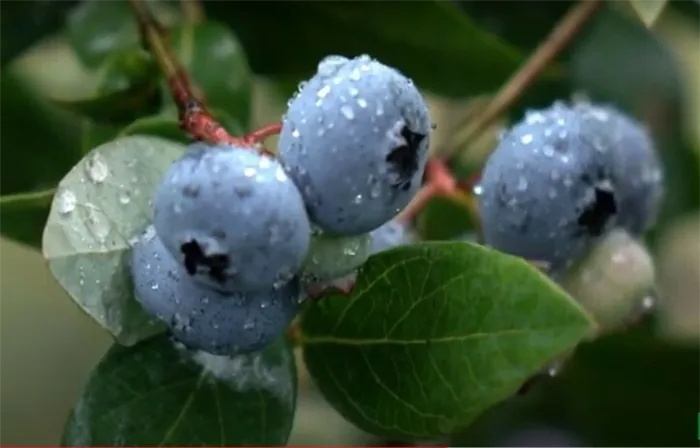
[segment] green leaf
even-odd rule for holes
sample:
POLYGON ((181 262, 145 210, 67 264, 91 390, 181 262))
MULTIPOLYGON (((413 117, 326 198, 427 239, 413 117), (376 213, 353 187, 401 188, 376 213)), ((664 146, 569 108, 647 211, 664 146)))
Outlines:
POLYGON ((124 345, 132 345, 147 337, 162 331, 163 327, 148 316, 134 299, 129 267, 131 243, 152 221, 152 197, 162 175, 172 162, 181 155, 183 145, 154 137, 134 136, 112 141, 96 148, 83 158, 64 178, 59 184, 43 235, 43 252, 52 273, 59 283, 79 306, 124 345))
POLYGON ((34 248, 41 248, 41 236, 48 214, 55 187, 63 176, 82 156, 87 150, 112 138, 117 133, 108 127, 76 119, 48 104, 21 80, 15 72, 7 71, 0 78, 2 94, 0 98, 1 107, 0 122, 2 129, 0 144, 2 148, 2 195, 0 199, 0 230, 3 236, 34 248))
MULTIPOLYGON (((169 111, 166 113, 145 117, 136 120, 120 132, 120 136, 137 135, 147 135, 158 136, 185 144, 189 144, 192 140, 181 129, 176 114, 169 111)), ((219 110, 211 110, 214 116, 220 124, 226 128, 228 132, 234 135, 242 135, 246 132, 240 122, 236 119, 219 110)))
POLYGON ((300 335, 307 367, 324 396, 347 419, 362 429, 379 435, 423 439, 447 434, 471 421, 483 411, 509 397, 531 376, 558 356, 570 350, 594 331, 595 325, 578 304, 548 279, 523 260, 479 246, 463 242, 433 242, 408 246, 383 252, 370 258, 360 271, 352 296, 332 295, 310 304, 302 316, 300 335))
MULTIPOLYGON (((204 1, 209 16, 220 18, 235 29, 246 49, 253 71, 258 74, 297 82, 312 75, 321 59, 329 54, 355 55, 368 53, 385 63, 400 68, 421 87, 439 94, 451 96, 467 96, 495 90, 521 65, 527 55, 499 39, 498 35, 486 31, 450 2, 436 0, 415 2, 301 2, 295 1, 275 2, 272 14, 269 4, 261 2, 230 2, 204 1), (261 39, 261 30, 266 35, 261 39)), ((561 68, 554 66, 542 74, 543 79, 557 78, 561 68)))
POLYGON ((57 2, 45 0, 25 0, 14 2, 2 2, 0 17, 0 68, 4 69, 6 65, 38 41, 56 32, 63 25, 66 14, 78 2, 70 0, 57 2))
POLYGON ((550 401, 565 404, 568 408, 568 425, 587 437, 587 446, 697 446, 696 429, 697 398, 700 393, 698 378, 700 370, 700 351, 697 344, 673 344, 640 331, 613 335, 582 346, 566 368, 551 394, 550 401))
MULTIPOLYGON (((246 128, 249 122, 252 97, 252 77, 245 52, 236 35, 227 26, 209 21, 201 24, 188 23, 172 29, 172 43, 176 56, 195 83, 203 92, 209 107, 220 110, 235 118, 246 128)), ((168 95, 168 103, 172 104, 172 98, 168 95)))
MULTIPOLYGON (((67 21, 67 35, 69 43, 83 64, 89 67, 98 67, 113 53, 139 45, 139 35, 137 25, 128 1, 118 0, 108 2, 92 1, 84 1, 71 11, 67 21)), ((169 23, 173 21, 171 9, 163 2, 147 0, 152 11, 161 22, 169 23)))
POLYGON ((290 343, 283 337, 262 351, 233 358, 218 357, 201 352, 187 351, 164 334, 129 348, 117 345, 112 347, 93 371, 67 422, 61 444, 74 446, 285 446, 292 427, 297 391, 296 367, 290 343))
POLYGON ((48 216, 55 189, 51 189, 29 193, 0 196, 0 226, 3 235, 23 244, 36 248, 41 247, 41 235, 48 216))
POLYGON ((159 104, 159 97, 158 84, 160 76, 157 66, 148 53, 138 48, 134 48, 111 55, 102 68, 101 75, 94 93, 88 98, 71 99, 53 98, 55 104, 96 121, 117 124, 131 121, 140 116, 157 111, 159 104))
POLYGON ((469 207, 475 207, 466 201, 474 201, 465 195, 463 202, 450 197, 436 197, 430 200, 418 217, 416 225, 418 231, 425 240, 448 240, 462 235, 469 231, 474 230, 476 226, 475 217, 469 207))
POLYGON ((640 19, 648 28, 652 27, 663 11, 667 3, 667 0, 629 0, 629 3, 634 11, 636 12, 640 19))

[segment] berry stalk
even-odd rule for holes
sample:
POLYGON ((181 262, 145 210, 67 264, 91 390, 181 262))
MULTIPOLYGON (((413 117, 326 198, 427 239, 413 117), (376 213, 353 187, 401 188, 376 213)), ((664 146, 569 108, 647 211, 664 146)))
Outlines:
POLYGON ((207 142, 211 144, 233 144, 246 147, 244 139, 232 136, 214 118, 206 109, 201 93, 197 92, 190 78, 173 53, 169 45, 167 33, 163 26, 159 23, 143 0, 129 0, 132 9, 139 28, 143 43, 154 57, 167 81, 170 92, 177 107, 181 128, 195 140, 207 142))
MULTIPOLYGON (((547 66, 579 32, 583 26, 600 8, 603 2, 599 0, 581 0, 571 8, 554 28, 546 39, 538 47, 525 62, 499 90, 483 112, 472 121, 461 134, 458 140, 466 143, 471 142, 478 138, 484 130, 517 100, 547 66)), ((456 148, 463 145, 455 145, 456 148)))

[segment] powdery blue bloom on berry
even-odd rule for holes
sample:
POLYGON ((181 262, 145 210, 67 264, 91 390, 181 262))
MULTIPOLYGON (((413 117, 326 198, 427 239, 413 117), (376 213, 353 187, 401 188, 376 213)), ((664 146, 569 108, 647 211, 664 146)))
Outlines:
POLYGON ((132 248, 132 274, 136 298, 146 311, 166 324, 176 339, 193 349, 199 349, 215 355, 229 355, 257 351, 268 345, 282 335, 298 312, 300 292, 299 282, 297 278, 277 288, 270 287, 264 291, 225 294, 205 287, 194 281, 175 260, 151 227, 132 248))
POLYGON ((420 186, 428 154, 431 126, 425 102, 415 85, 398 71, 364 55, 351 59, 332 55, 320 62, 317 73, 306 83, 289 103, 280 137, 279 152, 281 161, 302 192, 311 220, 327 233, 348 236, 360 235, 375 229, 391 219, 408 204, 420 186))
POLYGON ((636 234, 648 227, 659 197, 660 183, 660 168, 650 142, 643 139, 637 126, 630 128, 618 121, 611 126, 609 112, 583 104, 569 106, 558 102, 548 109, 529 112, 523 120, 506 133, 487 161, 477 190, 485 243, 500 250, 550 265, 551 272, 555 273, 581 257, 593 242, 614 228, 623 227, 636 234))
POLYGON ((173 164, 165 174, 156 193, 154 204, 154 225, 163 242, 170 252, 194 279, 221 291, 237 291, 268 290, 273 284, 286 281, 296 275, 308 251, 310 240, 310 226, 301 194, 277 161, 249 150, 230 146, 210 147, 203 144, 195 144, 188 149, 184 156, 173 164))

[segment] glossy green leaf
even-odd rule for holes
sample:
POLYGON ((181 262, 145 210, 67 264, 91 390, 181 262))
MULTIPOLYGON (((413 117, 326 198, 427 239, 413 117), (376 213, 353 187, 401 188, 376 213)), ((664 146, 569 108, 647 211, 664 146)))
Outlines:
POLYGON ((63 446, 285 446, 292 427, 297 391, 295 360, 289 342, 282 338, 262 351, 233 358, 218 357, 201 352, 188 351, 164 334, 131 347, 113 346, 93 371, 68 420, 63 437, 63 446))
MULTIPOLYGON (((125 128, 120 133, 121 136, 135 135, 149 135, 161 137, 186 144, 190 144, 191 140, 180 128, 178 120, 175 113, 166 112, 162 114, 144 117, 136 120, 125 128)), ((245 131, 239 121, 231 117, 224 112, 219 110, 213 110, 212 112, 218 122, 227 129, 227 131, 233 135, 243 135, 245 131)))
POLYGON ((101 70, 101 76, 95 91, 89 98, 71 99, 54 98, 53 103, 96 121, 114 124, 129 122, 142 115, 154 112, 159 108, 159 98, 158 83, 160 78, 158 67, 148 53, 138 47, 111 55, 101 70))
MULTIPOLYGON (((401 2, 310 2, 288 1, 271 4, 260 2, 222 2, 209 0, 204 3, 210 16, 223 20, 235 29, 247 51, 253 70, 258 74, 298 82, 312 75, 321 59, 330 54, 354 55, 369 53, 383 62, 400 68, 421 87, 438 93, 453 96, 466 96, 496 90, 520 65, 527 55, 500 39, 498 35, 486 31, 451 2, 441 1, 401 2)), ((560 72, 556 66, 541 75, 544 80, 556 77, 560 72)))
POLYGON ((0 68, 4 69, 7 64, 38 41, 57 32, 64 23, 68 11, 78 2, 73 0, 59 1, 35 0, 23 0, 21 1, 10 1, 2 2, 0 16, 0 68))
MULTIPOLYGON (((244 49, 231 29, 217 22, 208 21, 200 24, 187 23, 172 29, 172 43, 176 56, 191 77, 197 87, 203 92, 208 106, 222 111, 238 120, 243 126, 247 127, 250 117, 252 86, 252 76, 244 49)), ((168 95, 167 102, 172 104, 172 99, 168 95)))
MULTIPOLYGON (((83 64, 89 67, 98 67, 113 53, 137 46, 139 42, 138 28, 128 1, 124 0, 113 0, 111 1, 84 1, 71 11, 67 18, 67 37, 70 44, 83 64)), ((172 22, 172 13, 165 2, 146 0, 150 8, 161 22, 167 23, 172 22)))
POLYGON ((326 399, 347 419, 364 430, 381 435, 422 439, 448 434, 471 421, 483 411, 509 397, 531 376, 559 355, 572 349, 596 328, 591 319, 574 300, 523 260, 479 246, 462 242, 431 242, 394 249, 372 256, 361 269, 351 298, 331 294, 309 305, 302 316, 300 336, 308 369, 326 399))
POLYGON ((141 136, 134 136, 117 139, 96 148, 87 155, 69 172, 59 184, 43 235, 43 253, 55 278, 77 304, 121 343, 129 346, 163 330, 162 326, 151 319, 134 299, 129 266, 131 243, 152 221, 152 197, 162 175, 172 162, 181 155, 184 146, 160 138, 141 136))

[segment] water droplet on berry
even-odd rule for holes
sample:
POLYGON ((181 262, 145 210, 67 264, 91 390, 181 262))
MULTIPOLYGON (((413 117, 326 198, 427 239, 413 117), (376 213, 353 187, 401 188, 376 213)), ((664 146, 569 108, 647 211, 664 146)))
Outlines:
POLYGON ((356 195, 353 201, 356 204, 361 204, 363 202, 363 198, 362 195, 356 195))
POLYGON ((378 116, 382 116, 384 113, 383 105, 380 103, 378 103, 376 111, 376 115, 378 116))
POLYGON ((526 178, 524 176, 520 176, 518 182, 517 189, 520 191, 526 191, 528 186, 528 182, 526 178))
POLYGON ((317 96, 322 99, 324 98, 330 93, 331 89, 330 85, 326 85, 320 89, 317 93, 317 96))
POLYGON ((552 129, 548 128, 544 130, 544 136, 547 137, 551 137, 552 133, 553 133, 552 129))
POLYGON ((252 320, 248 320, 244 323, 243 328, 245 330, 251 330, 255 328, 255 324, 253 320, 251 319, 252 320))
POLYGON ((295 138, 299 138, 300 137, 300 133, 298 129, 294 129, 292 132, 292 136, 295 138))
POLYGON ((367 106, 368 105, 366 100, 361 98, 360 97, 357 101, 358 106, 362 108, 366 108, 367 106))
POLYGON ((119 197, 119 202, 124 205, 128 204, 131 200, 131 197, 129 193, 127 192, 123 192, 119 197))
POLYGON ((246 167, 243 171, 245 176, 250 178, 255 176, 257 174, 257 170, 254 168, 250 167, 246 167))
POLYGON ((357 97, 359 94, 359 90, 356 88, 352 86, 351 85, 348 90, 351 97, 357 97))
POLYGON ((573 181, 570 177, 566 177, 563 182, 566 187, 571 187, 573 185, 573 181))
POLYGON ((58 209, 59 213, 64 215, 68 214, 74 210, 77 204, 77 198, 75 194, 70 190, 61 190, 58 196, 57 201, 58 209))
POLYGON ((109 175, 109 168, 106 162, 103 157, 100 153, 95 153, 86 160, 85 167, 85 171, 88 177, 91 181, 96 183, 100 183, 104 182, 109 175))
POLYGON ((545 118, 543 114, 537 111, 527 111, 526 114, 526 120, 527 124, 539 124, 544 123, 546 122, 545 118))
POLYGON ((88 228, 96 239, 100 241, 104 241, 108 235, 110 230, 109 222, 106 216, 93 204, 86 204, 88 211, 88 217, 86 221, 88 228))
POLYGON ((543 154, 547 157, 553 157, 555 152, 554 148, 550 145, 546 145, 543 149, 543 154))
POLYGON ((527 134, 521 137, 521 142, 526 145, 532 142, 533 140, 533 135, 531 134, 527 134))
POLYGON ((568 132, 565 130, 560 130, 558 134, 558 137, 563 140, 564 139, 566 139, 568 135, 568 132))
POLYGON ((278 182, 286 182, 288 181, 288 177, 280 165, 279 165, 275 171, 275 177, 278 182))
POLYGON ((353 120, 355 116, 353 110, 350 106, 346 105, 345 105, 340 108, 341 113, 349 120, 353 120))
POLYGON ((483 193, 483 187, 480 185, 478 184, 473 187, 473 193, 477 196, 481 196, 483 193))
POLYGON ((331 76, 335 74, 348 60, 348 59, 342 56, 336 55, 330 55, 321 60, 318 65, 317 70, 318 74, 325 77, 331 76))
POLYGON ((354 81, 359 81, 361 78, 361 73, 359 69, 358 68, 354 68, 356 69, 353 69, 349 76, 350 79, 354 81))
POLYGON ((159 288, 159 284, 155 280, 151 280, 149 284, 150 289, 153 290, 158 290, 159 288))
POLYGON ((570 158, 566 155, 561 157, 561 162, 565 164, 568 164, 570 162, 570 158))

